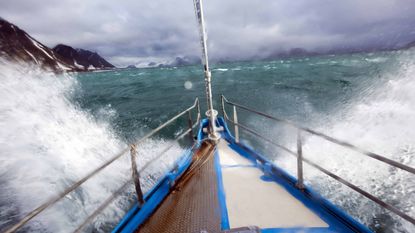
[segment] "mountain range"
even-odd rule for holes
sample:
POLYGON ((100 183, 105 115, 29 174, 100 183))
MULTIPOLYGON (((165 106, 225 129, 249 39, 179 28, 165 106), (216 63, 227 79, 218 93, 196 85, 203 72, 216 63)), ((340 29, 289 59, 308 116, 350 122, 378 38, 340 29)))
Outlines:
POLYGON ((23 63, 29 63, 38 65, 44 69, 55 72, 76 72, 103 69, 111 69, 115 67, 99 55, 97 53, 82 49, 76 49, 67 45, 59 44, 52 49, 46 46, 15 25, 1 18, 0 19, 0 57, 16 62, 23 63))
MULTIPOLYGON (((47 70, 58 72, 76 72, 107 69, 112 69, 116 67, 108 62, 98 54, 84 49, 79 49, 63 44, 59 44, 53 48, 49 48, 15 25, 0 17, 0 57, 17 62, 29 63, 36 64, 47 70)), ((269 60, 293 57, 300 57, 333 54, 339 54, 363 52, 386 51, 403 49, 407 49, 415 46, 415 41, 398 48, 384 48, 352 49, 348 48, 319 52, 315 52, 300 48, 295 48, 285 51, 278 51, 273 52, 268 56, 264 58, 257 58, 253 57, 252 60, 269 60)), ((200 64, 200 57, 188 56, 183 57, 177 57, 173 60, 161 62, 148 62, 145 64, 138 64, 137 67, 170 67, 200 64)), ((225 59, 216 61, 216 63, 228 62, 236 59, 225 59)), ((133 68, 132 64, 129 68, 133 68)))

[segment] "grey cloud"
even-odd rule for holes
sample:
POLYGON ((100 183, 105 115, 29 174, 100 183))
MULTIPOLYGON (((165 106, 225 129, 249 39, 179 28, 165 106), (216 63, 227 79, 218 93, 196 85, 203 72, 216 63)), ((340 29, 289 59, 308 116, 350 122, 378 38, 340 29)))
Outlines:
MULTIPOLYGON (((204 0, 205 7, 210 54, 213 59, 245 59, 255 57, 264 57, 275 52, 297 47, 301 47, 311 50, 327 50, 337 48, 363 48, 372 46, 391 47, 405 44, 415 39, 415 5, 412 0, 352 0, 346 1, 324 0, 263 0, 259 1, 247 0, 204 0)), ((25 0, 11 0, 0 3, 0 16, 16 24, 50 47, 60 43, 65 43, 72 46, 94 50, 118 65, 124 65, 136 62, 141 62, 146 59, 161 60, 183 55, 196 55, 200 53, 192 0, 166 0, 152 1, 134 0, 118 1, 96 0, 46 0, 29 2, 25 0)))

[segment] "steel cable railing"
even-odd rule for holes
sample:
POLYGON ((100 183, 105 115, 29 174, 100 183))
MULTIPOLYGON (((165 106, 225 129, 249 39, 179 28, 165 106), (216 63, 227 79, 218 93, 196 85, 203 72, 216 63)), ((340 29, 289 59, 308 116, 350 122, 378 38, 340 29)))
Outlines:
MULTIPOLYGON (((129 180, 100 205, 91 215, 87 217, 87 219, 73 232, 81 232, 82 229, 96 217, 110 204, 115 200, 115 198, 125 190, 131 182, 131 180, 129 180)), ((149 161, 139 170, 136 172, 139 174, 144 171, 145 171, 148 166, 157 160, 161 158, 161 156, 173 147, 178 141, 191 132, 191 129, 187 130, 181 134, 156 156, 149 161)), ((195 143, 190 149, 190 151, 193 151, 196 145, 195 143)), ((195 124, 193 124, 193 128, 201 121, 197 120, 195 124)), ((137 157, 136 156, 136 151, 134 150, 133 154, 133 158, 137 157)), ((134 173, 134 168, 133 171, 134 173)), ((141 195, 136 195, 139 196, 141 195)))
MULTIPOLYGON (((88 180, 94 176, 127 153, 131 148, 136 146, 155 135, 158 132, 178 119, 188 113, 189 128, 184 132, 175 138, 173 142, 160 153, 145 165, 146 166, 160 158, 162 154, 163 154, 173 147, 175 143, 190 133, 193 133, 193 128, 197 126, 201 119, 199 100, 196 97, 194 104, 185 110, 176 115, 166 122, 151 131, 141 138, 134 144, 124 149, 119 153, 114 156, 102 165, 91 171, 85 176, 54 197, 53 197, 38 207, 31 211, 15 224, 3 233, 10 233, 15 232, 25 225, 28 222, 49 207, 53 205, 75 190, 88 180), (197 119, 195 123, 192 123, 191 114, 192 109, 197 111, 197 119)), ((84 226, 105 209, 128 185, 132 181, 128 181, 118 189, 95 211, 74 231, 79 232, 84 226)), ((145 169, 141 169, 138 173, 143 171, 145 169)), ((141 189, 139 183, 137 188, 141 189)), ((132 162, 132 166, 134 169, 134 165, 132 162)), ((140 194, 137 193, 139 199, 140 194)), ((191 147, 194 148, 195 144, 191 147)), ((132 156, 136 155, 131 154, 132 156)))
POLYGON ((394 167, 408 172, 415 175, 415 168, 400 163, 375 153, 365 150, 350 143, 339 140, 324 134, 302 126, 300 126, 290 121, 272 116, 262 112, 254 110, 248 107, 229 101, 223 95, 221 97, 222 111, 225 120, 233 124, 235 128, 235 139, 236 143, 239 143, 239 127, 252 135, 256 136, 269 143, 276 146, 297 158, 297 182, 296 186, 301 189, 304 189, 303 178, 303 170, 302 166, 304 162, 329 176, 347 186, 383 207, 415 225, 415 219, 392 205, 385 202, 353 184, 325 169, 319 165, 306 158, 303 158, 302 151, 302 143, 301 136, 302 132, 306 132, 336 144, 350 149, 354 151, 372 158, 394 167), (252 113, 259 115, 277 122, 283 123, 291 126, 298 130, 297 139, 297 152, 292 151, 286 147, 275 142, 261 135, 261 134, 238 122, 236 107, 252 113), (233 120, 230 119, 226 111, 225 104, 233 106, 233 120))

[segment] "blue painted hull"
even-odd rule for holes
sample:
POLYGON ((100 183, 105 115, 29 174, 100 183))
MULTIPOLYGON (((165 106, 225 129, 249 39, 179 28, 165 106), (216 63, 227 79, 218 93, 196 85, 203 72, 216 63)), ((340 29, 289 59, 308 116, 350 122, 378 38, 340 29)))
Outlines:
MULTIPOLYGON (((330 226, 326 228, 275 228, 261 229, 261 232, 297 232, 305 230, 309 232, 371 232, 368 228, 357 221, 307 186, 302 191, 295 187, 297 180, 286 172, 272 163, 263 156, 247 146, 241 143, 236 143, 234 138, 231 134, 223 118, 219 118, 217 123, 224 128, 222 136, 229 143, 232 149, 242 156, 252 161, 258 169, 261 169, 264 173, 263 179, 277 183, 287 190, 291 195, 301 202, 330 226)), ((168 173, 148 192, 144 195, 145 203, 140 209, 137 204, 130 210, 113 231, 114 232, 133 232, 137 230, 142 223, 152 216, 151 215, 162 202, 165 197, 168 196, 175 181, 184 173, 191 163, 192 157, 191 151, 187 151, 178 161, 176 165, 177 169, 168 173)), ((229 222, 221 173, 221 168, 219 162, 218 155, 215 153, 215 168, 217 176, 218 192, 218 197, 220 208, 222 230, 229 230, 229 222)), ((197 144, 199 145, 205 136, 202 130, 208 123, 206 119, 201 122, 197 135, 197 144)))

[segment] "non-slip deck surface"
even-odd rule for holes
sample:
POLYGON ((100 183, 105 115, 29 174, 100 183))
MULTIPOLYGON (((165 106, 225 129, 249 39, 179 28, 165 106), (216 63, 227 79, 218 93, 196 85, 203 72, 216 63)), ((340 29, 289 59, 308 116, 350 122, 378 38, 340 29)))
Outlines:
POLYGON ((215 232, 220 232, 220 215, 217 191, 217 178, 214 166, 214 146, 209 144, 204 144, 199 150, 196 155, 194 161, 175 186, 175 190, 163 201, 159 207, 153 214, 137 231, 141 233, 183 232, 184 233, 189 232, 189 233, 205 231, 210 233, 215 232))
POLYGON ((255 167, 253 163, 240 155, 230 148, 226 141, 222 140, 218 146, 218 152, 222 169, 223 186, 224 185, 229 222, 231 228, 247 226, 253 225, 262 228, 279 228, 302 227, 328 227, 328 224, 321 219, 281 186, 274 182, 267 182, 261 179, 264 174, 259 168, 255 167))

